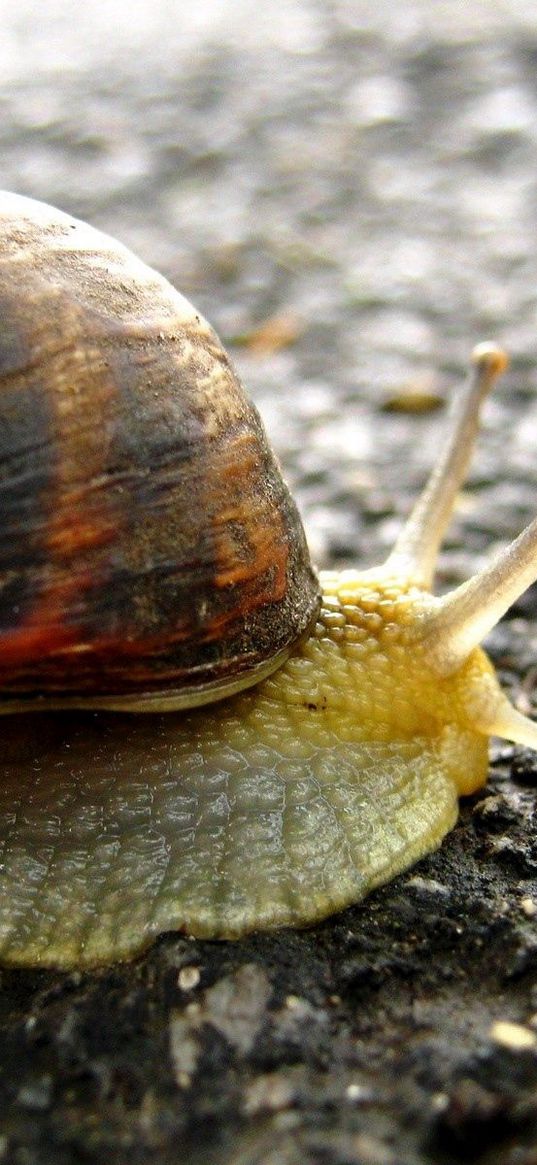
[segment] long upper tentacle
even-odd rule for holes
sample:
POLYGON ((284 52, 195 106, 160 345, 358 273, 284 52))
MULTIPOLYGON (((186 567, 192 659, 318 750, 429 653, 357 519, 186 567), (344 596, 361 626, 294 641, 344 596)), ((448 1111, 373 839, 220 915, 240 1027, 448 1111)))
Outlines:
POLYGON ((448 436, 443 452, 433 470, 424 490, 415 505, 397 540, 386 564, 387 568, 400 578, 406 577, 425 589, 431 588, 440 545, 451 516, 457 494, 466 474, 478 429, 480 406, 494 383, 507 366, 507 356, 501 348, 491 342, 477 345, 472 354, 472 365, 465 388, 456 399, 448 436))

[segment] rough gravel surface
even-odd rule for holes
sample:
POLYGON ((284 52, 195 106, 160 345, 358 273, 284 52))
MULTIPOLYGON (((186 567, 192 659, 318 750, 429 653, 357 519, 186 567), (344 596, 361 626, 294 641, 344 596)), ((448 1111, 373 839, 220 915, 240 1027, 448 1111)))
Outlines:
MULTIPOLYGON (((534 3, 337 0, 280 0, 275 6, 240 0, 175 3, 29 3, 0 2, 0 154, 2 185, 57 204, 120 237, 192 297, 221 333, 260 408, 303 512, 314 557, 322 565, 380 560, 437 450, 444 404, 475 341, 493 336, 512 351, 512 370, 487 408, 482 441, 443 554, 440 586, 461 581, 535 514, 537 494, 536 246, 537 230, 537 15, 534 3)), ((312 930, 219 944, 166 936, 135 964, 92 975, 3 971, 0 998, 0 1162, 16 1165, 176 1165, 459 1165, 534 1165, 537 1161, 537 759, 504 745, 494 748, 489 787, 463 805, 459 825, 438 853, 346 913, 312 930)), ((490 650, 514 698, 530 708, 537 647, 534 593, 528 592, 490 639, 490 650)))

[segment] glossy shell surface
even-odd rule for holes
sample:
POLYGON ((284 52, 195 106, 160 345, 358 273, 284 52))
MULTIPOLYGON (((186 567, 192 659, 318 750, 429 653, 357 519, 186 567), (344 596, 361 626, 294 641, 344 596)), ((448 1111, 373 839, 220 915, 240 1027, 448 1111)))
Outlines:
POLYGON ((0 679, 5 698, 119 695, 163 689, 184 691, 186 704, 219 690, 233 677, 254 673, 289 650, 310 625, 318 607, 318 585, 310 565, 300 519, 266 439, 257 411, 247 398, 213 329, 169 283, 108 236, 47 206, 15 195, 0 194, 0 679))

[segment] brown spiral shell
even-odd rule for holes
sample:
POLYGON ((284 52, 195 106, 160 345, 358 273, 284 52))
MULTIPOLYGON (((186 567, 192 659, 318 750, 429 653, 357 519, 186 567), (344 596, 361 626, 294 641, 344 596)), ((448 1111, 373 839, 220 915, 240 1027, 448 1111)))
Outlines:
POLYGON ((4 700, 47 696, 59 702, 173 691, 179 704, 203 702, 250 675, 269 670, 308 628, 318 607, 318 585, 310 564, 301 523, 253 405, 248 400, 215 333, 191 305, 162 278, 115 241, 87 225, 45 205, 7 192, 0 195, 0 676, 4 700))

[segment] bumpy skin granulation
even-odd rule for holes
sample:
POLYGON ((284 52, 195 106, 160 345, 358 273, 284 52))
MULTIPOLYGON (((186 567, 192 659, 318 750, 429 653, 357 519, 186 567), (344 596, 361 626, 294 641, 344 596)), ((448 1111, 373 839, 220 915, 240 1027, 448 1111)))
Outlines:
MULTIPOLYGON (((474 675, 494 674, 482 650, 473 651, 465 666, 443 681, 429 666, 427 644, 421 642, 422 618, 434 610, 439 600, 416 587, 387 579, 382 573, 348 571, 341 574, 323 573, 323 605, 314 633, 288 663, 263 688, 263 694, 271 693, 289 708, 295 706, 325 713, 313 722, 313 737, 320 743, 319 733, 328 730, 349 741, 391 741, 421 734, 434 739, 443 727, 455 721, 461 729, 472 726, 467 708, 468 692, 474 675)), ((461 775, 463 786, 459 791, 465 791, 469 780, 461 775)), ((303 717, 300 731, 304 733, 303 717)))
POLYGON ((275 675, 247 693, 192 713, 133 717, 102 714, 42 717, 37 740, 28 741, 23 719, 15 717, 0 784, 0 859, 4 872, 0 887, 0 957, 7 962, 64 965, 90 965, 132 955, 161 931, 180 928, 197 935, 232 937, 254 928, 310 923, 353 902, 437 846, 456 820, 458 795, 479 788, 487 773, 487 740, 471 725, 466 702, 477 674, 497 687, 487 658, 477 649, 457 675, 441 680, 430 671, 420 636, 422 618, 438 600, 374 574, 349 574, 323 576, 324 604, 315 632, 275 675))

